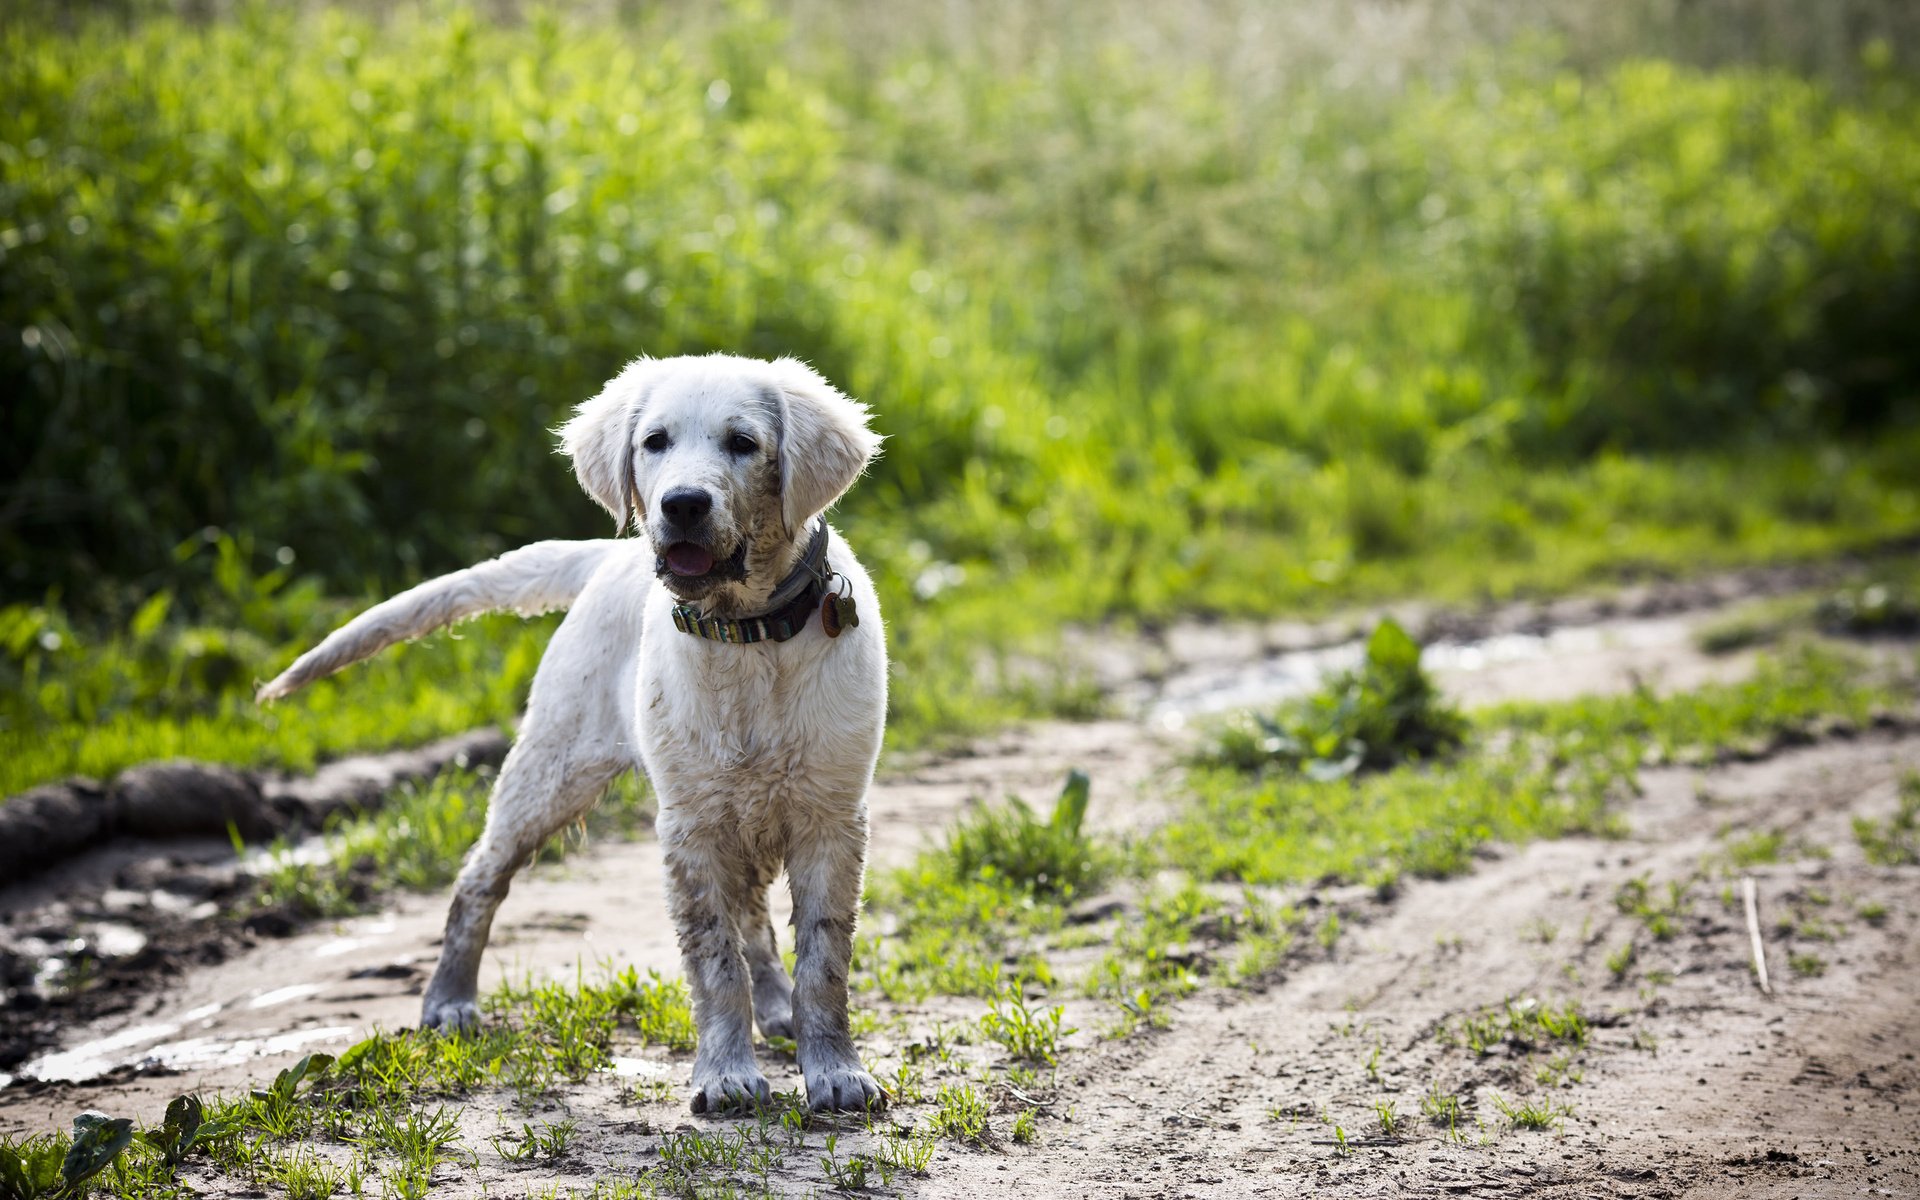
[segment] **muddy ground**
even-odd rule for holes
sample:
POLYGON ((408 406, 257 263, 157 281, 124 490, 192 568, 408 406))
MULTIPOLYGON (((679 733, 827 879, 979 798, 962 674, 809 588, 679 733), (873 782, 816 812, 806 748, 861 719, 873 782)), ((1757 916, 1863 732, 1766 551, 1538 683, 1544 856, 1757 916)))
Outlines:
MULTIPOLYGON (((1868 866, 1848 822, 1892 812, 1901 773, 1920 769, 1920 734, 1895 726, 1785 751, 1758 762, 1647 771, 1620 840, 1569 839, 1496 852, 1468 878, 1410 885, 1389 900, 1347 896, 1348 935, 1259 989, 1207 989, 1175 1005, 1168 1028, 1107 1040, 1092 1005, 1069 1005, 1074 1034, 1034 1146, 941 1147, 926 1178, 896 1181, 908 1194, 1157 1197, 1339 1195, 1794 1196, 1920 1193, 1920 957, 1920 869, 1868 866), (1569 1110, 1540 1133, 1510 1131, 1495 1106, 1527 1064, 1466 1054, 1441 1036, 1464 1016, 1517 997, 1575 999, 1599 1026, 1552 1093, 1569 1110), (1754 986, 1744 914, 1721 895, 1729 881, 1702 871, 1730 829, 1782 829, 1807 852, 1753 869, 1775 993, 1754 986), (1619 884, 1643 874, 1657 883, 1692 881, 1684 926, 1673 940, 1651 943, 1623 982, 1606 960, 1634 931, 1613 900, 1619 884), (1421 1117, 1422 1092, 1436 1082, 1467 1100, 1453 1134, 1421 1117), (1396 1140, 1379 1137, 1376 1104, 1392 1103, 1404 1124, 1396 1140), (1818 959, 1820 974, 1793 971, 1789 955, 1818 959)), ((155 963, 156 988, 125 987, 121 1006, 61 1032, 59 1050, 22 1063, 0 1095, 0 1130, 50 1129, 86 1106, 153 1120, 174 1094, 241 1088, 308 1049, 340 1050, 373 1028, 411 1025, 435 952, 445 897, 404 897, 374 915, 292 932, 246 932, 218 962, 155 963)), ((1175 629, 1095 665, 1123 717, 1010 731, 957 753, 889 763, 872 796, 875 864, 902 862, 972 802, 1011 793, 1044 802, 1072 766, 1093 775, 1097 821, 1121 830, 1151 824, 1176 797, 1178 753, 1204 714, 1304 689, 1356 651, 1323 629, 1209 626, 1175 629)), ((1471 703, 1648 686, 1673 689, 1745 672, 1750 656, 1708 657, 1694 648, 1694 631, 1723 615, 1728 589, 1703 588, 1688 599, 1495 614, 1429 654, 1445 689, 1471 703)), ((488 957, 488 981, 608 960, 677 973, 653 843, 607 843, 521 878, 501 913, 488 957)), ((567 1098, 584 1138, 562 1166, 525 1173, 496 1163, 485 1170, 493 1194, 589 1184, 597 1172, 645 1165, 663 1133, 695 1127, 677 1098, 653 1104, 618 1095, 634 1074, 684 1084, 688 1062, 656 1051, 567 1098)), ((0 898, 0 911, 79 915, 137 904, 153 856, 123 845, 0 898)), ((898 1057, 906 1029, 982 1007, 959 1000, 903 1012, 863 1044, 870 1058, 898 1057)), ((224 878, 218 847, 168 848, 180 872, 224 878)), ((525 1117, 502 1099, 468 1106, 479 1139, 525 1117)), ((826 1185, 804 1154, 775 1183, 798 1193, 826 1185)), ((791 1065, 763 1059, 777 1088, 796 1085, 791 1065)), ((1881 643, 1876 652, 1912 658, 1912 645, 1881 643)))

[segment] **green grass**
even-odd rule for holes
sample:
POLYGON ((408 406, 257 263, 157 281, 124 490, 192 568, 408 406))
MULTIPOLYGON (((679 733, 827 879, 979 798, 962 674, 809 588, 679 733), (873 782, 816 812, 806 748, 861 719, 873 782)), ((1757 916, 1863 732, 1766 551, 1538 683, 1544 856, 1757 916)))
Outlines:
POLYGON ((1459 745, 1467 724, 1461 714, 1443 700, 1420 666, 1420 648, 1396 622, 1384 620, 1371 633, 1360 668, 1340 674, 1310 697, 1273 714, 1249 713, 1244 721, 1221 728, 1199 758, 1203 762, 1249 772, 1284 766, 1322 782, 1446 753, 1459 745))
MULTIPOLYGON (((1068 923, 1075 897, 1032 888, 1006 872, 980 870, 950 842, 870 881, 868 906, 891 927, 887 937, 861 940, 855 984, 900 1003, 938 993, 1002 1001, 1078 993, 1112 1002, 1116 1033, 1162 1022, 1167 1002, 1209 981, 1245 983, 1308 953, 1335 953, 1351 916, 1332 904, 1316 909, 1279 900, 1274 890, 1360 882, 1388 894, 1404 876, 1442 877, 1466 873, 1485 844, 1617 830, 1617 803, 1635 790, 1642 765, 1676 759, 1711 761, 1866 723, 1878 712, 1909 702, 1910 682, 1869 668, 1848 652, 1807 646, 1761 662, 1750 679, 1667 695, 1646 692, 1545 704, 1506 705, 1471 715, 1455 752, 1372 771, 1316 778, 1308 760, 1241 755, 1246 724, 1231 724, 1218 736, 1232 751, 1207 751, 1186 776, 1185 794, 1164 823, 1126 840, 1093 836, 1077 853, 1113 862, 1107 887, 1123 899, 1121 913, 1086 926, 1068 923)), ((1648 876, 1622 886, 1616 903, 1657 941, 1673 937, 1690 911, 1690 883, 1657 886, 1648 876)), ((1351 693, 1352 679, 1337 679, 1300 711, 1332 707, 1351 693)), ((1635 964, 1630 944, 1608 959, 1614 978, 1624 980, 1635 964)), ((988 1030, 997 1041, 1007 1033, 1001 1017, 988 1030)))
POLYGON ((1786 597, 1751 602, 1702 629, 1697 640, 1703 650, 1718 654, 1775 643, 1787 637, 1815 630, 1835 636, 1862 637, 1910 635, 1920 631, 1920 557, 1901 556, 1850 569, 1846 583, 1786 597))
POLYGON ((1020 799, 1010 796, 1003 807, 983 806, 960 820, 947 837, 942 860, 951 863, 953 878, 1003 884, 1026 891, 1069 898, 1099 883, 1114 865, 1083 829, 1090 793, 1090 781, 1083 772, 1072 772, 1050 815, 1043 821, 1020 799))
POLYGON ((516 720, 554 621, 485 618, 374 661, 269 709, 253 704, 252 690, 352 613, 352 606, 322 598, 313 579, 290 582, 284 569, 256 577, 245 574, 234 540, 223 535, 210 544, 194 539, 192 553, 215 559, 223 588, 198 621, 170 619, 171 593, 160 591, 122 629, 93 632, 50 604, 0 608, 0 795, 10 795, 33 784, 74 774, 103 778, 138 762, 174 757, 302 770, 346 753, 409 745, 484 725, 505 726, 516 720))
MULTIPOLYGON (((255 906, 277 905, 304 917, 331 917, 363 911, 393 890, 433 891, 451 882, 484 826, 493 772, 445 771, 423 784, 404 783, 388 793, 376 811, 337 818, 321 836, 319 845, 279 840, 269 846, 251 898, 255 906)), ((562 832, 535 857, 538 862, 561 857, 573 838, 600 835, 630 835, 650 822, 652 805, 644 784, 636 774, 618 780, 579 828, 562 832)))
MULTIPOLYGON (((862 942, 856 986, 914 1003, 936 993, 981 997, 980 1018, 908 1028, 909 1017, 886 1021, 898 1060, 873 1064, 894 1090, 894 1122, 848 1149, 849 1126, 817 1123, 792 1094, 729 1126, 659 1134, 658 1162, 598 1183, 598 1196, 674 1195, 716 1186, 762 1195, 774 1173, 804 1162, 830 1185, 867 1188, 930 1170, 936 1139, 976 1148, 1039 1140, 1056 1083, 1046 1078, 1065 1052, 1067 1003, 1078 995, 1112 1003, 1118 1035, 1165 1023, 1168 1001, 1207 982, 1249 982, 1305 956, 1339 951, 1343 911, 1312 896, 1282 905, 1267 884, 1221 885, 1208 856, 1182 854, 1170 831, 1122 842, 1082 824, 1090 794, 1073 779, 1062 797, 1073 809, 1075 852, 1110 864, 1106 883, 1127 907, 1089 928, 1068 922, 1075 895, 1042 886, 1037 872, 962 868, 955 838, 872 880, 872 919, 895 927, 886 940, 862 942)), ((362 1189, 421 1196, 477 1169, 476 1151, 455 1116, 484 1096, 520 1110, 492 1150, 507 1166, 566 1160, 576 1142, 598 1136, 566 1107, 569 1095, 635 1045, 683 1055, 695 1042, 685 984, 625 968, 557 981, 512 982, 486 997, 486 1023, 478 1034, 379 1032, 333 1059, 315 1054, 253 1092, 176 1106, 162 1126, 130 1133, 97 1185, 112 1196, 163 1195, 178 1172, 307 1196, 362 1189)), ((1199 775, 1240 778, 1239 793, 1197 788, 1167 830, 1222 820, 1228 795, 1239 795, 1241 819, 1285 820, 1262 806, 1266 789, 1280 784, 1341 799, 1313 808, 1310 834, 1268 833, 1270 842, 1301 836, 1308 846, 1267 862, 1274 884, 1378 878, 1393 847, 1367 789, 1428 802, 1390 810, 1395 827, 1473 844, 1496 834, 1476 823, 1489 761, 1531 756, 1550 770, 1542 804, 1559 788, 1600 828, 1643 757, 1680 745, 1707 752, 1901 702, 1911 681, 1881 679, 1847 656, 1805 649, 1762 666, 1751 681, 1667 696, 1505 707, 1472 716, 1454 752, 1324 781, 1270 762, 1246 771, 1208 766, 1199 775), (1570 736, 1573 714, 1585 714, 1584 736, 1570 736), (1726 720, 1703 721, 1704 708, 1732 711, 1726 720), (1311 871, 1305 857, 1315 846, 1327 857, 1311 871), (1372 841, 1372 857, 1347 848, 1372 841)), ((1572 1002, 1516 997, 1456 1011, 1433 1036, 1506 1087, 1568 1087, 1580 1080, 1595 1017, 1572 1002)), ((1650 925, 1684 916, 1691 884, 1658 888, 1649 876, 1620 890, 1619 908, 1650 925)), ((1572 1111, 1561 1100, 1494 1095, 1493 1102, 1516 1129, 1557 1128, 1572 1111)), ((60 1171, 70 1148, 65 1136, 0 1140, 21 1170, 60 1171)), ((1793 898, 1790 936, 1831 941, 1830 897, 1810 889, 1793 898)), ((1420 1110, 1457 1139, 1464 1103, 1433 1081, 1420 1110)), ((1392 1084, 1391 1048, 1375 1038, 1360 1064, 1375 1087, 1392 1084)), ((1382 1100, 1368 1119, 1387 1137, 1409 1137, 1411 1122, 1382 1100)), ((1825 959, 1803 950, 1788 965, 1804 975, 1825 969, 1825 959)), ((1617 978, 1636 967, 1631 942, 1608 959, 1617 978)), ((1499 836, 1549 836, 1561 817, 1499 836)), ((442 801, 461 795, 449 780, 442 801)))
POLYGON ((1880 866, 1896 866, 1920 863, 1920 773, 1906 775, 1900 785, 1897 811, 1884 821, 1878 822, 1868 818, 1854 818, 1853 828, 1856 839, 1868 861, 1880 866))
MULTIPOLYGON (((514 25, 463 8, 377 20, 340 10, 249 8, 227 19, 55 20, 33 7, 1 28, 0 365, 19 435, 0 440, 0 792, 170 754, 286 766, 512 718, 549 626, 490 622, 388 657, 265 714, 245 694, 362 598, 537 537, 605 534, 544 432, 637 352, 799 353, 876 407, 889 449, 838 515, 881 587, 897 666, 889 726, 895 746, 951 738, 1034 713, 1086 713, 1099 699, 1058 649, 1063 623, 1314 612, 1407 595, 1467 603, 1721 565, 1828 555, 1920 529, 1919 369, 1907 329, 1920 263, 1920 100, 1887 45, 1851 46, 1842 86, 1768 66, 1697 67, 1526 43, 1460 47, 1387 83, 1343 81, 1311 58, 1266 86, 1141 51, 1137 16, 1084 36, 1085 54, 992 53, 912 38, 840 38, 754 10, 699 22, 648 9, 639 26, 545 14, 514 25)), ((1872 623, 1907 611, 1862 592, 1843 621, 1872 623)))
POLYGON ((1441 1031, 1441 1040, 1447 1044, 1459 1046, 1481 1057, 1496 1053, 1526 1053, 1543 1048, 1565 1047, 1577 1050, 1586 1047, 1591 1028, 1586 1017, 1571 1003, 1556 1006, 1527 996, 1465 1015, 1441 1031))

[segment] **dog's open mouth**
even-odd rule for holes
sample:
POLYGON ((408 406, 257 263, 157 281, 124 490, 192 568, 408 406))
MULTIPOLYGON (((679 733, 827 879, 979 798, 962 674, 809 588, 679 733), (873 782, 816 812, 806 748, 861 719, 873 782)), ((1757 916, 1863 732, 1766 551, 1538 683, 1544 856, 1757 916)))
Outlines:
POLYGON ((703 577, 713 570, 715 560, 712 552, 706 548, 690 542, 677 542, 668 547, 663 556, 670 571, 676 576, 687 578, 703 577))

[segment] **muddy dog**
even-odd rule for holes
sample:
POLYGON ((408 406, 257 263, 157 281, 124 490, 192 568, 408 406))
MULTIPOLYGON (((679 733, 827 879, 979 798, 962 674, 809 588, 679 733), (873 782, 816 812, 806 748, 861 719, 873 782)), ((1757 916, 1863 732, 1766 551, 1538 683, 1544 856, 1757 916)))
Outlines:
POLYGON ((478 1024, 477 975, 493 917, 515 873, 554 833, 582 816, 615 777, 638 765, 656 790, 670 901, 699 1029, 692 1111, 716 1111, 769 1098, 769 1083, 756 1064, 751 1030, 794 1039, 812 1108, 861 1110, 884 1104, 887 1095, 862 1065, 849 1035, 847 979, 868 838, 867 791, 880 747, 886 702, 886 650, 871 581, 822 515, 862 473, 881 441, 867 426, 868 412, 802 363, 715 355, 633 362, 558 431, 583 489, 639 537, 535 544, 421 585, 375 606, 335 632, 258 692, 270 701, 391 645, 484 612, 568 610, 537 671, 524 721, 492 793, 485 829, 459 874, 438 966, 423 1000, 423 1026, 462 1029, 478 1024), (791 980, 775 946, 766 893, 783 866, 790 880, 797 959, 791 980))

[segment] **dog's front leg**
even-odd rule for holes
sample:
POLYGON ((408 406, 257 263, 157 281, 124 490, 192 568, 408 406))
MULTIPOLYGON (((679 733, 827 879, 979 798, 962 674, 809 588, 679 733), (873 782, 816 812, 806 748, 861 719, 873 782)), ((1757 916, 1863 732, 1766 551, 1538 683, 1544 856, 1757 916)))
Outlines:
POLYGON ((680 830, 664 810, 659 828, 665 851, 670 903, 692 997, 698 1039, 691 1106, 693 1113, 717 1112, 766 1102, 771 1096, 770 1084, 757 1067, 752 1039, 753 1014, 749 973, 736 913, 749 882, 742 852, 713 844, 704 830, 680 830))
POLYGON ((796 946, 793 1005, 798 1062, 805 1080, 810 1107, 815 1110, 871 1110, 885 1107, 888 1095, 862 1065, 849 1033, 848 978, 865 855, 867 825, 863 808, 854 819, 822 825, 791 835, 786 863, 792 887, 796 946))

